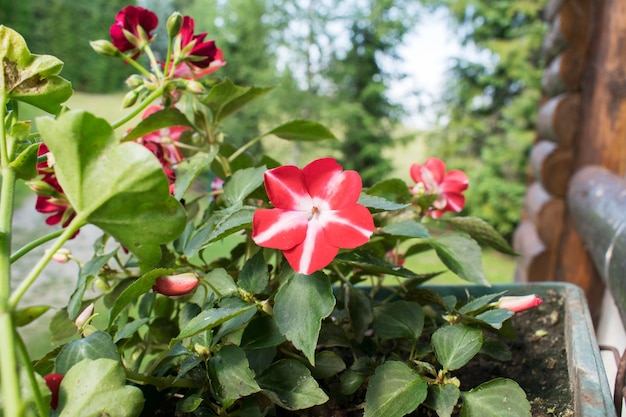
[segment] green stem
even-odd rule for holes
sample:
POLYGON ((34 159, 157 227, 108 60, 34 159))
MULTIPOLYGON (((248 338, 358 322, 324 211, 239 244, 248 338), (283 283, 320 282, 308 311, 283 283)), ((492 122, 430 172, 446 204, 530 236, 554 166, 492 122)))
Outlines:
POLYGON ((10 258, 10 263, 13 263, 32 250, 41 245, 59 236, 63 233, 62 229, 56 231, 40 237, 31 242, 30 242, 15 252, 10 258))
POLYGON ((31 270, 27 276, 13 292, 9 300, 9 306, 12 312, 15 309, 20 300, 26 292, 32 285, 52 258, 52 256, 86 223, 79 217, 75 217, 67 227, 66 227, 50 249, 39 260, 31 270))
POLYGON ((236 151, 229 156, 228 161, 231 162, 237 157, 247 150, 249 148, 261 140, 264 136, 265 135, 260 135, 262 136, 258 136, 242 146, 236 151))
POLYGON ((145 68, 136 61, 130 57, 123 53, 120 53, 120 55, 124 61, 135 68, 140 72, 146 77, 149 79, 152 77, 152 73, 151 73, 145 68))
POLYGON ((39 415, 44 416, 49 412, 50 405, 44 402, 39 386, 38 382, 35 376, 35 373, 31 364, 30 358, 28 352, 24 343, 21 337, 17 333, 16 336, 17 346, 28 377, 29 381, 31 385, 36 405, 39 415))
POLYGON ((154 91, 145 99, 132 111, 117 121, 112 124, 113 130, 123 125, 132 119, 151 104, 151 103, 162 95, 164 91, 164 87, 160 87, 154 91))

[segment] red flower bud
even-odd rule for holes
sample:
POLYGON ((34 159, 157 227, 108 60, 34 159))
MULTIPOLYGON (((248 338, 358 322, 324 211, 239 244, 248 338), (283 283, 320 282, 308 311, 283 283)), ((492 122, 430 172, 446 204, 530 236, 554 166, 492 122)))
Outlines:
POLYGON ((188 294, 196 288, 199 282, 198 276, 194 273, 185 273, 171 276, 162 276, 157 279, 152 289, 156 292, 168 296, 180 296, 188 294))
POLYGON ((61 383, 63 379, 63 375, 56 373, 46 375, 43 378, 51 392, 52 396, 51 397, 50 405, 53 410, 57 410, 56 409, 58 405, 59 389, 61 383))
POLYGON ((501 297, 497 304, 498 307, 502 309, 506 309, 510 310, 514 312, 520 312, 532 308, 536 307, 542 303, 542 299, 533 294, 525 296, 507 296, 501 297))

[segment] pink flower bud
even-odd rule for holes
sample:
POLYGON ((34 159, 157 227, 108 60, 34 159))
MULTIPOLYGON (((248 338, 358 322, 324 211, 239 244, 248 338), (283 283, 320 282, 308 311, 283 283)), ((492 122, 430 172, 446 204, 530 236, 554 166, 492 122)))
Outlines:
POLYGON ((79 329, 83 327, 89 320, 92 316, 94 309, 94 305, 95 304, 91 303, 77 316, 75 320, 75 324, 79 329))
MULTIPOLYGON (((71 251, 67 249, 63 248, 60 248, 53 254, 51 259, 56 262, 59 263, 63 264, 68 262, 71 258, 71 251)), ((46 253, 50 252, 46 249, 46 253)))
POLYGON ((536 307, 542 303, 542 299, 538 297, 534 294, 523 296, 507 296, 501 297, 497 304, 497 307, 510 310, 514 312, 520 312, 532 308, 536 307))
POLYGON ((51 392, 51 396, 50 407, 55 411, 58 405, 59 388, 61 383, 63 379, 63 375, 56 373, 46 375, 43 378, 51 392))
POLYGON ((180 296, 188 294, 196 288, 199 282, 198 276, 194 273, 185 273, 171 276, 162 276, 157 279, 152 289, 156 292, 168 296, 180 296))

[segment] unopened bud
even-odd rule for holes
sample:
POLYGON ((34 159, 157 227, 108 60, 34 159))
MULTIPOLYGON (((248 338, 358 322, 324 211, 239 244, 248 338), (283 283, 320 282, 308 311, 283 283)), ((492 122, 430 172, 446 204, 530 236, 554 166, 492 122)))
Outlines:
POLYGON ((98 40, 94 41, 90 41, 90 44, 93 50, 99 54, 106 56, 116 56, 120 53, 118 49, 113 45, 113 43, 107 40, 98 40))
POLYGON ((127 86, 131 88, 135 88, 143 85, 144 83, 144 78, 141 76, 137 74, 131 74, 133 75, 129 76, 125 82, 127 86))
POLYGON ((91 303, 77 316, 74 323, 79 329, 85 326, 90 320, 93 317, 94 305, 95 304, 91 303))
POLYGON ((199 283, 199 279, 195 273, 183 273, 176 275, 158 277, 152 289, 156 292, 168 296, 180 296, 188 294, 194 290, 199 283))
POLYGON ((50 408, 56 411, 58 404, 59 394, 59 390, 61 383, 63 379, 63 375, 56 373, 52 373, 54 374, 49 374, 43 377, 43 378, 51 393, 50 408))
POLYGON ((168 34, 170 38, 174 38, 179 33, 182 26, 183 20, 182 16, 179 12, 175 12, 168 18, 166 26, 168 34))
POLYGON ((203 93, 205 90, 203 84, 195 80, 186 80, 185 83, 185 87, 186 91, 193 93, 203 93))
POLYGON ((38 195, 46 197, 52 197, 50 196, 58 195, 58 191, 56 189, 46 182, 41 180, 27 181, 27 186, 32 190, 38 195))
MULTIPOLYGON (((63 248, 60 248, 52 255, 51 259, 56 262, 59 263, 63 264, 68 262, 71 258, 71 251, 67 249, 63 248)), ((50 254, 50 250, 46 250, 46 254, 50 254)))
POLYGON ((503 309, 507 309, 514 312, 520 312, 532 308, 536 307, 542 303, 542 299, 538 297, 534 294, 523 296, 505 296, 500 298, 496 305, 499 308, 503 309))
POLYGON ((136 89, 129 91, 124 97, 122 103, 122 108, 127 108, 133 106, 137 101, 139 95, 136 89))

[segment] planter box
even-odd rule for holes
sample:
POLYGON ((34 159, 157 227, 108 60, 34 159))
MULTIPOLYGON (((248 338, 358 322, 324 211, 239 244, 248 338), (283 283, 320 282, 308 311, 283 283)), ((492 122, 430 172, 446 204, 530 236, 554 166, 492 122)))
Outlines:
POLYGON ((544 298, 549 291, 555 291, 563 297, 564 303, 564 328, 570 385, 573 398, 574 413, 575 417, 617 417, 607 378, 589 313, 584 293, 578 286, 572 284, 559 282, 546 282, 544 283, 512 284, 499 284, 491 287, 475 286, 430 286, 426 287, 440 293, 455 295, 458 299, 465 298, 467 293, 473 296, 478 296, 507 290, 507 295, 524 295, 534 293, 544 298))

